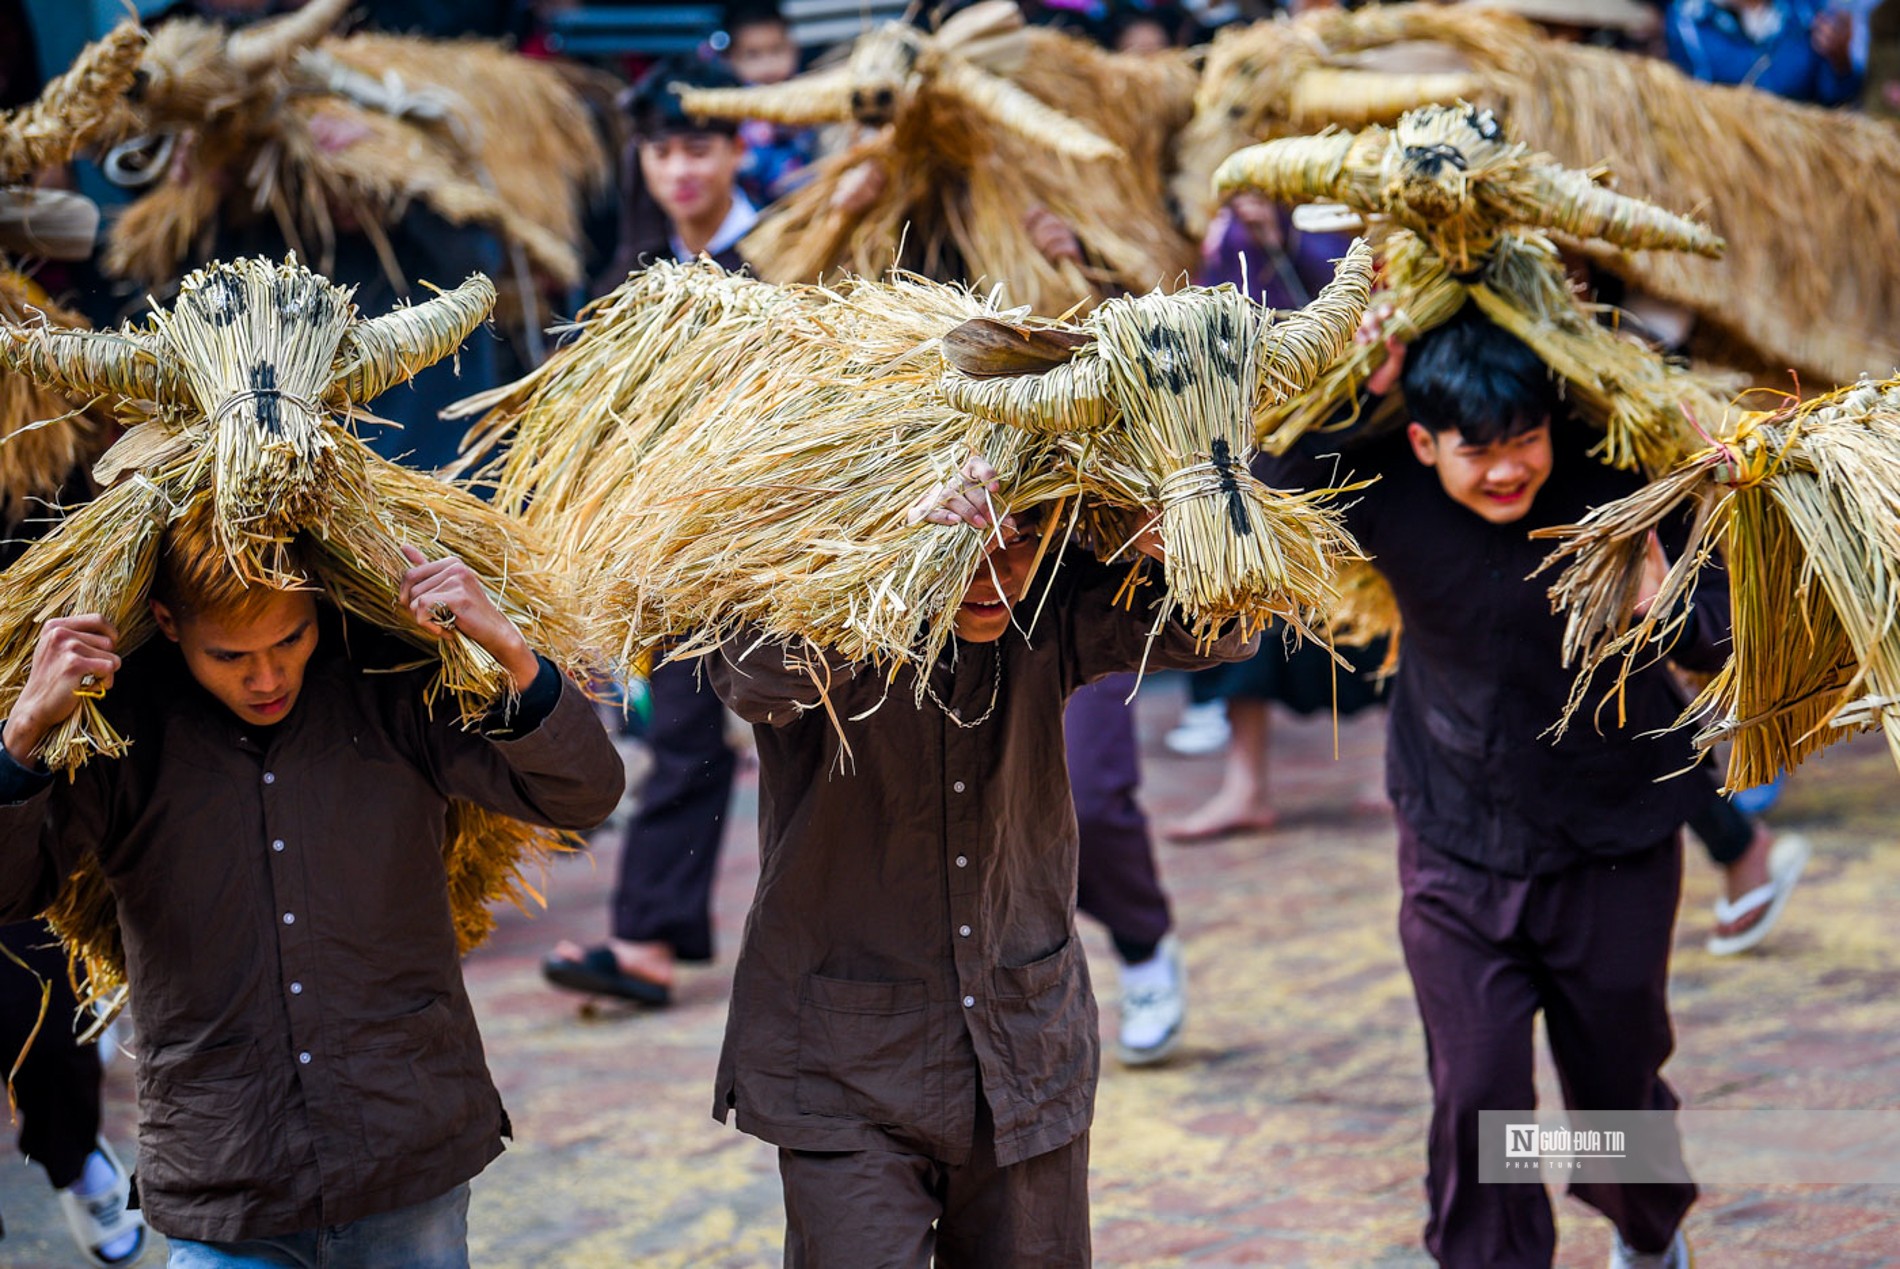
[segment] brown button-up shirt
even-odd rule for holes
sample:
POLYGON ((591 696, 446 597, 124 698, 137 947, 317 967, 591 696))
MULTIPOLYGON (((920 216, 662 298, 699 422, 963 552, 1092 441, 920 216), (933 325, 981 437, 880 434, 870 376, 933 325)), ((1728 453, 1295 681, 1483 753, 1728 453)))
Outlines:
MULTIPOLYGON (((996 1161, 1004 1167, 1071 1142, 1089 1126, 1098 1071, 1097 1018, 1083 954, 1074 936, 1078 836, 1064 759, 1063 705, 1081 683, 1140 666, 1154 619, 1146 603, 1118 610, 1111 601, 1124 573, 1076 552, 1064 560, 1048 607, 1029 638, 1013 628, 994 644, 956 644, 928 680, 935 698, 914 703, 914 677, 831 666, 828 711, 810 673, 780 645, 731 642, 710 669, 718 694, 756 729, 760 756, 762 872, 737 965, 713 1115, 780 1146, 814 1150, 906 1149, 958 1164, 970 1154, 979 1086, 994 1116, 996 1161)), ((1149 668, 1194 668, 1251 654, 1255 643, 1232 634, 1200 653, 1186 629, 1170 621, 1153 643, 1149 668)))
POLYGON ((420 672, 368 673, 351 664, 334 629, 326 630, 289 717, 266 730, 247 726, 193 683, 171 644, 158 642, 130 658, 107 703, 132 748, 123 760, 89 762, 72 784, 61 778, 0 809, 0 921, 25 918, 45 908, 82 854, 94 854, 117 903, 138 1038, 139 1191, 148 1220, 163 1233, 198 1240, 239 1241, 340 1223, 426 1201, 472 1177, 500 1152, 504 1118, 462 979, 442 860, 447 801, 458 797, 522 819, 577 830, 597 824, 616 804, 625 776, 612 742, 572 683, 550 684, 553 707, 532 731, 485 734, 462 730, 448 701, 427 709, 420 672))

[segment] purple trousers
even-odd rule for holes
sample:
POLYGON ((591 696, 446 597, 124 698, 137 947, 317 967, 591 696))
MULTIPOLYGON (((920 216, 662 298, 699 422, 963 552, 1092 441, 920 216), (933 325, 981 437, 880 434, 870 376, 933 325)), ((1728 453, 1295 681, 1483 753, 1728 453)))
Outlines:
POLYGON ((702 962, 713 958, 711 895, 736 768, 736 757, 726 742, 724 705, 690 662, 658 665, 649 678, 652 710, 648 733, 654 764, 642 787, 637 811, 626 828, 613 904, 613 936, 631 941, 667 943, 681 961, 702 962))
MULTIPOLYGON (((1666 1000, 1668 959, 1681 882, 1681 841, 1674 837, 1642 852, 1531 878, 1509 877, 1466 863, 1423 844, 1402 820, 1399 826, 1400 936, 1424 1027, 1434 1104, 1429 1140, 1427 1248, 1442 1265, 1463 1269, 1549 1269, 1557 1240, 1549 1203, 1542 1185, 1480 1183, 1480 1110, 1529 1110, 1535 1106, 1533 1020, 1541 1008, 1567 1106, 1579 1110, 1675 1110, 1678 1100, 1659 1072, 1674 1047, 1666 1000)), ((1697 1192, 1693 1184, 1577 1184, 1569 1192, 1608 1217, 1634 1251, 1664 1251, 1697 1192)))
POLYGON ((1168 901, 1159 881, 1149 824, 1137 798, 1140 781, 1139 753, 1133 709, 1126 701, 1136 682, 1133 674, 1119 674, 1083 687, 1070 698, 1065 717, 1067 760, 1079 831, 1078 908, 1105 925, 1125 961, 1143 961, 1172 926, 1168 901))

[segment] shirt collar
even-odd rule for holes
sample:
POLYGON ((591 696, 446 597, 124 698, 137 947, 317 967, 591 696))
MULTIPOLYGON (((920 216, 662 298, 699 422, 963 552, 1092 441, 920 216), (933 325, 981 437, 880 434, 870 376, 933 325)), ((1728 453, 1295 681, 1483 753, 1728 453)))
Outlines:
MULTIPOLYGON (((716 256, 730 249, 751 230, 760 218, 759 212, 742 191, 734 187, 730 210, 702 253, 709 256, 716 256)), ((676 233, 669 232, 669 244, 675 258, 681 261, 688 261, 695 258, 676 233)))

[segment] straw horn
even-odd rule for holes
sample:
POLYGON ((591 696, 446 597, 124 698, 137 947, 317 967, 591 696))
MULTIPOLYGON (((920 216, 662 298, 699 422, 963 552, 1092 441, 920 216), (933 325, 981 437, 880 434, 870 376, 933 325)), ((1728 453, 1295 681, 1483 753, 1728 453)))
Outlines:
POLYGON ((338 368, 333 382, 350 401, 365 402, 454 353, 468 336, 486 319, 497 298, 494 286, 484 275, 476 274, 455 289, 414 307, 400 307, 380 317, 353 323, 346 332, 338 349, 338 368))
POLYGON ((1114 413, 1108 399, 1109 383, 1106 367, 1097 357, 1072 361, 1043 373, 975 379, 953 369, 946 372, 940 387, 945 399, 954 408, 1033 433, 1044 434, 1091 431, 1107 425, 1114 413))
POLYGON ((1316 136, 1287 138, 1254 145, 1236 151, 1221 163, 1214 175, 1215 194, 1223 199, 1237 192, 1256 190, 1284 201, 1340 201, 1356 208, 1366 207, 1364 199, 1352 197, 1349 157, 1356 146, 1375 144, 1380 151, 1385 147, 1386 130, 1374 128, 1358 134, 1336 131, 1316 136))
POLYGON ((989 73, 960 58, 948 58, 940 66, 936 80, 938 89, 956 98, 999 127, 1008 129, 1031 143, 1045 146, 1063 155, 1082 161, 1126 158, 1122 148, 1069 115, 1050 107, 1008 79, 989 73))
POLYGON ((1534 222, 1582 238, 1596 238, 1632 250, 1678 250, 1713 258, 1722 256, 1726 245, 1723 238, 1702 224, 1601 186, 1584 173, 1557 167, 1539 167, 1530 173, 1539 214, 1534 222))
POLYGON ((1373 251, 1365 238, 1359 238, 1339 262, 1334 277, 1308 306, 1263 329, 1260 339, 1262 381, 1283 401, 1308 390, 1351 346, 1370 297, 1374 267, 1373 251))
POLYGON ((187 405, 193 402, 181 368, 170 354, 149 337, 136 332, 90 331, 60 328, 8 326, 0 329, 0 364, 79 401, 114 395, 129 399, 155 401, 169 405, 187 405))
POLYGON ((315 45, 334 28, 350 6, 351 0, 311 0, 301 8, 234 33, 226 43, 226 56, 232 65, 240 70, 254 72, 268 70, 285 63, 298 52, 315 45))
POLYGON ((1390 123, 1411 109, 1428 104, 1472 98, 1484 87, 1481 77, 1465 72, 1390 73, 1373 70, 1318 67, 1301 75, 1292 87, 1289 115, 1294 124, 1336 124, 1353 127, 1371 123, 1390 123))
POLYGON ((700 88, 676 83, 668 86, 678 95, 683 112, 692 118, 753 119, 796 126, 841 122, 851 118, 851 74, 847 65, 812 73, 774 85, 740 88, 700 88))
POLYGON ((1028 43, 1024 33, 1026 25, 1021 9, 1013 0, 980 0, 946 18, 934 34, 938 47, 993 73, 1008 74, 1020 68, 1028 55, 1028 43))

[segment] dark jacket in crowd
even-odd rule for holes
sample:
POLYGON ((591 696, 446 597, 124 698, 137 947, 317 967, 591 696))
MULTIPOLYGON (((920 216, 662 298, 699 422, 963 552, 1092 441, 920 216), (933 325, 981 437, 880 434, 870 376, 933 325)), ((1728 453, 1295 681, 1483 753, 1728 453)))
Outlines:
POLYGON ((138 1041, 139 1195, 151 1226, 169 1235, 208 1241, 243 1241, 346 1222, 434 1199, 482 1170, 501 1150, 508 1122, 489 1074, 461 971, 442 858, 449 799, 464 799, 533 822, 580 831, 601 821, 615 806, 625 777, 614 747, 579 690, 547 663, 512 715, 466 731, 448 702, 424 705, 424 670, 377 674, 357 665, 413 661, 413 653, 373 657, 360 630, 346 643, 335 626, 324 631, 291 715, 268 729, 247 725, 195 684, 173 644, 159 639, 129 658, 106 701, 110 719, 134 741, 126 758, 87 762, 74 782, 25 769, 0 749, 0 921, 24 919, 45 909, 81 858, 94 856, 118 906, 138 1041))
MULTIPOLYGON (((1271 461, 1265 479, 1276 487, 1321 488, 1341 477, 1379 478, 1346 512, 1346 523, 1395 592, 1404 628, 1388 717, 1387 782, 1399 816, 1425 845, 1492 871, 1518 877, 1556 872, 1588 859, 1651 849, 1699 810, 1710 794, 1706 777, 1667 778, 1693 765, 1687 734, 1651 735, 1674 724, 1685 702, 1662 665, 1651 665, 1630 678, 1620 726, 1616 702, 1598 711, 1601 685, 1560 741, 1547 734, 1561 715, 1575 677, 1561 662, 1562 617, 1553 614, 1547 592, 1554 575, 1530 579, 1555 544, 1528 537, 1532 530, 1578 522, 1592 508, 1636 491, 1640 478, 1610 469, 1586 453, 1590 439, 1575 424, 1556 428, 1554 469, 1523 521, 1495 526, 1447 496, 1434 472, 1417 461, 1402 433, 1350 451, 1335 464, 1332 439, 1308 439, 1296 453, 1271 461)), ((1670 651, 1676 661, 1696 670, 1720 668, 1728 628, 1727 591, 1719 570, 1707 570, 1696 597, 1689 636, 1670 651)))
MULTIPOLYGON (((1127 569, 1071 552, 1031 638, 1013 629, 993 644, 953 644, 928 679, 938 701, 915 702, 913 675, 789 663, 783 645, 730 642, 710 673, 721 698, 755 729, 759 746, 762 872, 736 970, 713 1114, 784 1148, 824 1151, 905 1149, 957 1166, 970 1158, 979 1088, 993 1117, 995 1163, 1005 1167, 1066 1145, 1088 1130, 1099 1066, 1096 1010, 1075 925, 1077 830, 1065 764, 1064 701, 1081 684, 1141 666, 1153 615, 1145 602, 1118 609, 1112 599, 1127 569), (829 679, 829 709, 821 702, 818 682, 829 679)), ((1148 668, 1194 668, 1250 655, 1256 643, 1231 634, 1199 653, 1188 630, 1172 620, 1154 642, 1148 668)), ((1047 577, 1033 582, 1023 621, 1047 577)))
POLYGON ((1712 83, 1745 85, 1791 99, 1827 106, 1847 104, 1859 94, 1862 78, 1857 72, 1840 72, 1812 47, 1811 26, 1828 7, 1820 0, 1776 0, 1779 26, 1771 36, 1758 41, 1750 36, 1733 10, 1712 0, 1674 0, 1666 16, 1666 36, 1670 59, 1692 77, 1712 83))

